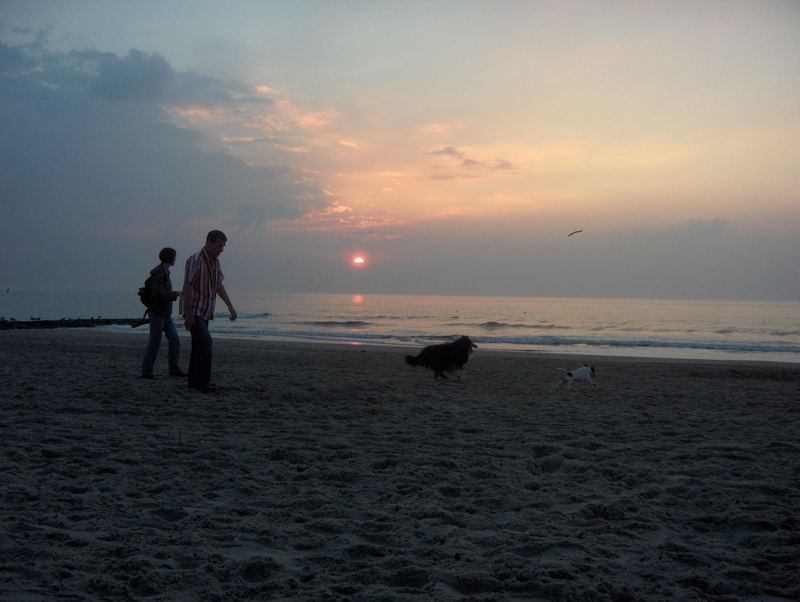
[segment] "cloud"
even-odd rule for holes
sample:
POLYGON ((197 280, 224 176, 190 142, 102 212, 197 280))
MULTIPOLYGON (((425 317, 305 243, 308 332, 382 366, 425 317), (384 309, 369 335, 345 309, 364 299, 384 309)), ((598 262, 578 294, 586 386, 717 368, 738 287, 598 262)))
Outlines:
POLYGON ((341 139, 338 141, 341 146, 343 146, 354 149, 359 149, 359 144, 351 140, 341 139))
POLYGON ((394 232, 386 232, 387 228, 403 225, 404 221, 397 218, 389 209, 375 210, 368 212, 357 212, 348 206, 335 201, 320 209, 314 209, 295 219, 273 220, 265 225, 265 230, 271 232, 318 233, 325 233, 346 238, 356 235, 366 239, 378 239, 395 236, 394 232))
POLYGON ((461 173, 459 174, 434 174, 429 176, 428 175, 426 179, 433 181, 447 181, 463 179, 477 179, 481 177, 477 174, 467 174, 461 173))
POLYGON ((463 153, 462 153, 453 147, 448 146, 437 150, 431 151, 429 154, 437 156, 446 156, 453 157, 457 159, 463 159, 463 153))
POLYGON ((193 72, 176 72, 164 57, 157 53, 147 53, 133 48, 124 56, 94 51, 77 52, 67 55, 69 63, 75 68, 92 74, 90 93, 110 101, 133 101, 140 100, 170 105, 209 106, 222 107, 240 103, 267 105, 274 102, 264 89, 254 89, 239 82, 219 80, 193 72))
POLYGON ((519 169, 518 167, 509 160, 500 158, 489 160, 478 159, 467 155, 467 153, 452 146, 447 146, 428 152, 429 155, 450 158, 460 167, 468 173, 464 172, 442 176, 441 174, 430 176, 430 179, 437 180, 441 180, 454 179, 462 177, 475 177, 474 173, 469 173, 478 171, 483 172, 507 171, 519 169))
POLYGON ((30 68, 33 62, 28 59, 23 52, 18 49, 1 42, 0 43, 0 73, 7 74, 16 74, 21 72, 30 68))
POLYGON ((175 85, 177 78, 174 71, 163 57, 157 54, 149 54, 136 50, 131 50, 125 58, 108 53, 92 53, 92 57, 86 56, 87 63, 96 58, 97 74, 92 85, 91 92, 102 98, 113 100, 132 100, 143 99, 157 101, 164 100, 175 85))
POLYGON ((203 233, 185 231, 186 223, 216 223, 229 228, 243 228, 272 219, 292 219, 327 205, 328 198, 314 180, 285 166, 278 151, 269 165, 253 166, 214 147, 215 140, 198 131, 175 125, 168 107, 191 106, 225 110, 254 102, 269 108, 271 100, 242 84, 175 71, 163 56, 132 50, 123 56, 93 51, 54 53, 28 47, 16 47, 0 42, 0 191, 4 212, 0 234, 14 239, 16 251, 42 268, 54 261, 42 249, 63 245, 83 249, 83 258, 112 264, 138 248, 162 245, 183 235, 198 241, 203 233))

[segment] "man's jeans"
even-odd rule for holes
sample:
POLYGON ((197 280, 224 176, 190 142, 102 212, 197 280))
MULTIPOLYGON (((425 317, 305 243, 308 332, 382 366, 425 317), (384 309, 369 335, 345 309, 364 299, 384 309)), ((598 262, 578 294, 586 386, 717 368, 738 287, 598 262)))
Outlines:
POLYGON ((190 330, 192 343, 189 367, 188 372, 188 383, 190 387, 197 388, 203 388, 208 386, 210 382, 212 359, 212 345, 213 341, 208 329, 208 320, 198 316, 194 316, 194 325, 190 330))
POLYGON ((171 375, 180 372, 178 361, 179 361, 180 344, 177 332, 173 321, 170 316, 163 316, 150 312, 150 336, 148 345, 144 357, 141 374, 145 377, 153 375, 153 368, 161 343, 162 332, 165 334, 169 345, 168 351, 169 371, 171 375))

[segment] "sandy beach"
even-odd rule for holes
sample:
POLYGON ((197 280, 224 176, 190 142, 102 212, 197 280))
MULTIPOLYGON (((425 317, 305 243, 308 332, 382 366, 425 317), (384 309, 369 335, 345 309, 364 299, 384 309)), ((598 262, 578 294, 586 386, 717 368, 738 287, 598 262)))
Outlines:
MULTIPOLYGON (((558 367, 576 368, 585 358, 478 351, 459 377, 437 382, 431 372, 405 365, 403 349, 215 339, 214 379, 221 391, 213 396, 188 390, 184 379, 168 378, 165 341, 151 382, 137 378, 147 338, 133 334, 56 330, 0 332, 0 370, 3 381, 0 431, 0 600, 116 599, 181 600, 800 600, 800 366, 597 358, 597 387, 558 388, 558 367)), ((190 341, 183 338, 182 365, 187 368, 190 341)))

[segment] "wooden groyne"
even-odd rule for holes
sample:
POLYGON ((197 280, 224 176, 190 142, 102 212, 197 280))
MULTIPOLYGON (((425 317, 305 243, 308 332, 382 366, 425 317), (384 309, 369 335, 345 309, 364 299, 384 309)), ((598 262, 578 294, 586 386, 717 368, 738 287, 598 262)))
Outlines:
POLYGON ((59 320, 31 320, 21 321, 4 319, 0 321, 0 330, 31 329, 79 328, 90 328, 99 326, 120 325, 127 325, 134 328, 150 322, 146 319, 138 318, 103 319, 99 318, 81 319, 83 318, 73 319, 64 318, 59 320))

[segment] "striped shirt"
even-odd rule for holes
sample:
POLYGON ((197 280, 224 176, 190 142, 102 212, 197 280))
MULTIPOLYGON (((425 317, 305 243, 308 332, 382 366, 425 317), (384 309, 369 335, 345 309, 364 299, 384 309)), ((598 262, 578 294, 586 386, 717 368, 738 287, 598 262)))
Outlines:
POLYGON ((183 298, 181 296, 180 308, 182 316, 195 315, 208 320, 213 320, 215 303, 217 294, 217 288, 224 278, 218 258, 210 258, 204 249, 186 259, 184 280, 191 288, 191 307, 185 307, 183 298))

